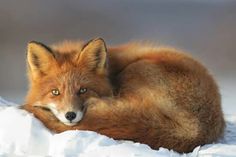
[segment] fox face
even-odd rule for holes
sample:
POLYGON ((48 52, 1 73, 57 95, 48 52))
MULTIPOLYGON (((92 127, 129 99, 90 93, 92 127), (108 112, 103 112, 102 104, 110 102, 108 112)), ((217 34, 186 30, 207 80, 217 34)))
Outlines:
POLYGON ((107 52, 105 44, 103 40, 99 38, 90 41, 81 48, 70 51, 60 52, 55 49, 52 49, 41 43, 33 41, 28 44, 27 56, 28 76, 31 83, 30 89, 27 98, 27 103, 33 104, 34 107, 41 107, 53 113, 57 119, 66 125, 75 125, 81 120, 86 112, 86 101, 92 97, 103 97, 112 95, 112 89, 107 75, 107 52))

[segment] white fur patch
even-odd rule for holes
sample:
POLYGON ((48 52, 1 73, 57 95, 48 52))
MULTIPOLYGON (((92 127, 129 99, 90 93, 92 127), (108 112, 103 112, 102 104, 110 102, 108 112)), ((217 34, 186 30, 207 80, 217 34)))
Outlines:
POLYGON ((58 106, 54 103, 50 103, 49 105, 48 103, 48 106, 51 111, 60 121, 66 125, 72 126, 76 124, 81 120, 83 116, 83 112, 78 110, 74 111, 76 110, 60 111, 58 110, 56 106, 58 106), (67 120, 65 116, 67 112, 75 112, 76 114, 76 118, 71 121, 68 120, 68 118, 67 120))

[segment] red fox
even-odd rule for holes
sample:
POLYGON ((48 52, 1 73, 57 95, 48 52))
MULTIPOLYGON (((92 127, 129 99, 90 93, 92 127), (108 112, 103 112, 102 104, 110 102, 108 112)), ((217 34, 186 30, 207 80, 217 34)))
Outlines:
POLYGON ((216 83, 204 66, 190 56, 175 49, 166 47, 155 47, 140 43, 130 43, 115 47, 107 48, 104 40, 100 38, 96 38, 86 43, 68 41, 55 45, 49 47, 39 42, 32 41, 28 45, 27 55, 28 75, 30 83, 30 87, 23 110, 24 109, 32 113, 43 122, 46 127, 53 131, 58 133, 68 130, 91 130, 118 140, 130 140, 146 144, 155 149, 163 147, 180 152, 191 152, 196 146, 214 142, 221 137, 224 131, 225 123, 221 107, 221 98, 216 83))

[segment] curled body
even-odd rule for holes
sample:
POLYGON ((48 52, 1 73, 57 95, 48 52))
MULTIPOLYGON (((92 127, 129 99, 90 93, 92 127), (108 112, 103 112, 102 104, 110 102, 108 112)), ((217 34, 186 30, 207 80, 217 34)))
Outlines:
POLYGON ((162 147, 173 149, 179 152, 188 152, 193 150, 196 146, 217 141, 223 133, 225 124, 221 107, 221 103, 220 96, 217 85, 212 77, 204 66, 190 56, 176 49, 165 47, 155 47, 140 43, 131 43, 115 47, 106 47, 104 40, 99 38, 87 42, 89 43, 68 41, 55 45, 49 47, 41 43, 32 41, 28 45, 27 56, 28 74, 30 85, 24 109, 32 113, 43 122, 46 127, 53 131, 58 132, 69 130, 91 130, 115 139, 130 140, 146 144, 155 149, 162 147))

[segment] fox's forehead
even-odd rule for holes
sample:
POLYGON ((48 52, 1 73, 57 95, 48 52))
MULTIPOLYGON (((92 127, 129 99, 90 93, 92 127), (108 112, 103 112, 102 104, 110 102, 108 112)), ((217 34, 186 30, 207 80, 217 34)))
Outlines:
POLYGON ((82 72, 78 70, 72 70, 68 71, 58 75, 58 79, 61 83, 65 83, 71 85, 76 84, 80 84, 89 83, 90 78, 89 80, 90 75, 82 72))
POLYGON ((83 67, 78 65, 75 60, 80 54, 80 53, 84 46, 84 43, 80 41, 63 41, 63 42, 52 45, 51 46, 52 50, 55 55, 55 61, 57 62, 56 67, 51 68, 51 69, 48 74, 48 77, 46 77, 45 81, 50 83, 51 84, 58 84, 66 86, 70 85, 72 87, 77 86, 83 84, 89 83, 89 78, 91 74, 83 67))
POLYGON ((80 71, 75 69, 76 70, 71 70, 62 72, 57 74, 51 77, 55 78, 56 82, 61 84, 65 84, 70 86, 73 85, 77 85, 90 83, 89 82, 90 75, 86 73, 84 73, 80 71))
MULTIPOLYGON (((47 93, 54 89, 58 89, 60 91, 61 95, 72 95, 77 92, 82 87, 86 87, 90 86, 90 81, 91 81, 87 76, 81 75, 77 73, 71 72, 67 72, 63 73, 55 75, 48 75, 38 81, 40 82, 34 82, 34 86, 35 84, 38 88, 35 89, 40 90, 41 93, 47 93)), ((63 97, 59 97, 57 98, 61 98, 63 97)))

